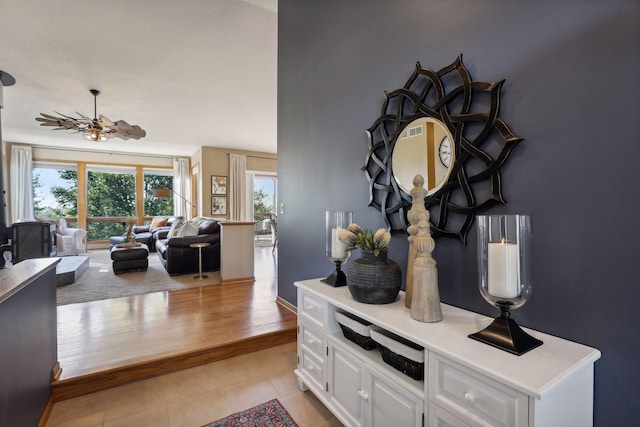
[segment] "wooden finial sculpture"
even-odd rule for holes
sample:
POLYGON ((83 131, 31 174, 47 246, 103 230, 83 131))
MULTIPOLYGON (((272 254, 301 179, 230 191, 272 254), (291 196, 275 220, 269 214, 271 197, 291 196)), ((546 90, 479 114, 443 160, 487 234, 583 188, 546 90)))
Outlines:
POLYGON ((418 231, 418 224, 422 215, 426 213, 428 215, 429 213, 425 207, 424 200, 428 192, 424 187, 424 179, 421 174, 417 174, 412 181, 414 186, 410 192, 412 199, 412 206, 407 215, 410 225, 407 229, 409 235, 408 239, 409 243, 409 247, 407 271, 407 276, 405 288, 406 292, 405 303, 406 307, 410 308, 413 296, 413 267, 417 252, 413 243, 418 231))
POLYGON ((443 319, 438 287, 438 277, 436 263, 431 254, 435 247, 435 243, 430 233, 429 216, 429 211, 422 214, 418 223, 419 230, 413 242, 417 252, 413 268, 413 297, 411 305, 411 317, 416 320, 423 322, 437 322, 443 319))

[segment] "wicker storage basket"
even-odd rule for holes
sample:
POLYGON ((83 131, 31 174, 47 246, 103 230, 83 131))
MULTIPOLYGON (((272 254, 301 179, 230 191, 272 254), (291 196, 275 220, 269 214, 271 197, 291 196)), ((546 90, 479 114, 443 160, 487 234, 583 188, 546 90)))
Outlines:
POLYGON ((374 327, 371 331, 371 336, 381 353, 384 362, 388 364, 412 378, 416 380, 422 380, 424 377, 424 348, 392 333, 380 328, 374 327))
POLYGON ((357 344, 364 349, 369 350, 376 348, 376 344, 372 339, 370 335, 372 324, 348 312, 336 311, 335 313, 335 317, 341 328, 344 336, 349 340, 357 344))

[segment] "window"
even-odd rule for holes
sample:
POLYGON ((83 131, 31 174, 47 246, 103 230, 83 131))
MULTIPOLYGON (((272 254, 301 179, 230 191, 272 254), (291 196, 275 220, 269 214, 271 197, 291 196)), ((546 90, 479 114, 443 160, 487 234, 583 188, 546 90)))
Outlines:
POLYGON ((276 189, 277 177, 275 176, 261 175, 255 175, 254 180, 254 213, 274 213, 276 204, 276 189))
POLYGON ((86 228, 89 240, 107 240, 110 236, 122 235, 125 231, 125 225, 128 219, 135 219, 138 224, 148 222, 153 216, 173 214, 173 193, 167 198, 153 197, 153 189, 164 188, 173 189, 173 172, 171 168, 137 166, 93 165, 82 162, 62 163, 46 161, 33 161, 33 181, 34 213, 36 218, 42 220, 54 220, 60 218, 65 218, 69 227, 86 228))
POLYGON ((51 219, 66 218, 69 227, 75 227, 78 215, 78 181, 77 166, 74 164, 70 164, 39 162, 34 162, 32 171, 33 183, 34 215, 39 220, 51 219))
POLYGON ((169 169, 147 169, 143 169, 144 193, 144 217, 151 217, 161 215, 173 215, 173 192, 170 190, 168 198, 155 197, 153 194, 153 189, 167 188, 172 190, 173 186, 173 172, 169 169))
POLYGON ((88 235, 90 240, 107 239, 112 236, 124 234, 126 220, 136 216, 135 168, 129 167, 105 166, 99 166, 87 165, 87 205, 88 235))
POLYGON ((253 195, 254 217, 256 224, 254 232, 256 241, 266 240, 270 242, 275 238, 274 234, 275 230, 274 226, 276 201, 277 176, 273 175, 260 175, 256 174, 253 178, 253 195))

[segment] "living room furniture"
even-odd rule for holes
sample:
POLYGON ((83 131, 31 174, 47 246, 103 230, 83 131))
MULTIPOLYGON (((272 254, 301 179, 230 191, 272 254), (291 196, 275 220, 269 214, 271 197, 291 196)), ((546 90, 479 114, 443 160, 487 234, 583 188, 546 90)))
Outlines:
MULTIPOLYGON (((135 225, 131 228, 134 236, 135 242, 145 244, 151 251, 155 250, 155 242, 159 239, 165 239, 174 221, 179 219, 182 220, 183 216, 158 216, 153 219, 166 219, 162 226, 156 227, 152 227, 152 224, 144 225, 135 225)), ((111 247, 124 242, 124 236, 113 236, 109 238, 110 246, 111 247)))
POLYGON ((414 321, 404 303, 405 293, 401 291, 398 301, 384 305, 372 305, 355 302, 346 287, 334 288, 314 279, 294 283, 298 290, 298 365, 295 373, 303 390, 310 389, 345 426, 423 426, 438 426, 471 426, 482 425, 505 426, 591 426, 593 422, 594 364, 601 356, 597 349, 532 330, 527 331, 543 341, 543 345, 522 356, 514 355, 468 338, 469 334, 488 325, 492 318, 442 303, 443 320, 434 324, 414 321), (354 342, 345 338, 334 316, 338 309, 423 348, 424 378, 420 380, 413 379, 384 362, 378 350, 365 350, 354 342))
POLYGON ((26 259, 50 257, 56 256, 57 252, 56 243, 56 224, 37 221, 26 221, 22 222, 16 222, 11 225, 11 235, 12 257, 13 263, 16 264, 26 259))
POLYGON ((254 273, 254 222, 220 221, 221 228, 220 241, 220 274, 221 284, 236 282, 252 281, 255 280, 254 273))
POLYGON ((197 273, 199 270, 198 253, 200 249, 190 246, 195 243, 210 243, 210 246, 202 248, 202 271, 216 271, 220 270, 220 221, 214 218, 204 217, 196 217, 189 221, 194 228, 197 229, 197 235, 177 236, 167 236, 164 238, 158 238, 155 243, 155 250, 159 257, 161 262, 169 274, 173 275, 191 273, 197 273))
POLYGON ((194 243, 190 245, 190 247, 199 249, 198 250, 198 255, 199 267, 198 274, 193 278, 202 279, 207 278, 208 276, 202 274, 202 248, 205 248, 210 246, 211 244, 207 242, 202 242, 200 243, 194 243))
POLYGON ((31 426, 42 425, 41 421, 52 394, 51 379, 57 379, 61 373, 58 361, 57 337, 56 278, 56 265, 60 259, 55 258, 28 259, 5 269, 0 269, 0 341, 2 345, 0 356, 0 418, 0 426, 31 426))
POLYGON ((73 284, 88 268, 90 263, 89 261, 89 257, 84 255, 77 255, 79 256, 62 257, 56 267, 56 280, 57 286, 63 286, 73 284))
POLYGON ((87 233, 85 230, 77 228, 68 228, 65 218, 60 218, 57 222, 56 242, 57 244, 57 256, 61 256, 76 255, 86 253, 86 239, 87 233))
POLYGON ((112 261, 112 267, 115 275, 128 271, 145 271, 148 267, 148 257, 149 253, 147 245, 141 243, 137 243, 136 246, 123 245, 117 245, 111 248, 110 254, 112 261))
MULTIPOLYGON (((155 250, 155 242, 160 239, 165 239, 174 221, 178 219, 182 219, 185 217, 179 216, 155 216, 150 224, 146 225, 133 225, 132 230, 136 242, 145 244, 151 251, 155 250), (154 220, 161 220, 166 218, 167 221, 162 223, 164 225, 158 226, 154 226, 154 220)), ((110 238, 110 244, 113 245, 111 242, 113 238, 110 238)), ((122 236, 116 236, 117 238, 122 236)))

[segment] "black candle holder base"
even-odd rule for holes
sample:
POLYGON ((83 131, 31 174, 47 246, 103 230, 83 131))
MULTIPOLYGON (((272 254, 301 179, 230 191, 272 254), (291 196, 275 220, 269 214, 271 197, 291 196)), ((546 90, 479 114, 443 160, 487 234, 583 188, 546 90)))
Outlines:
POLYGON ((325 283, 331 286, 336 287, 347 286, 347 281, 345 273, 341 269, 341 261, 335 261, 336 265, 336 270, 330 275, 326 278, 321 280, 321 282, 325 283))
POLYGON ((469 338, 476 340, 500 349, 519 356, 543 344, 543 342, 526 333, 514 320, 510 318, 508 310, 503 310, 501 316, 496 318, 488 327, 478 332, 469 335, 469 338))

